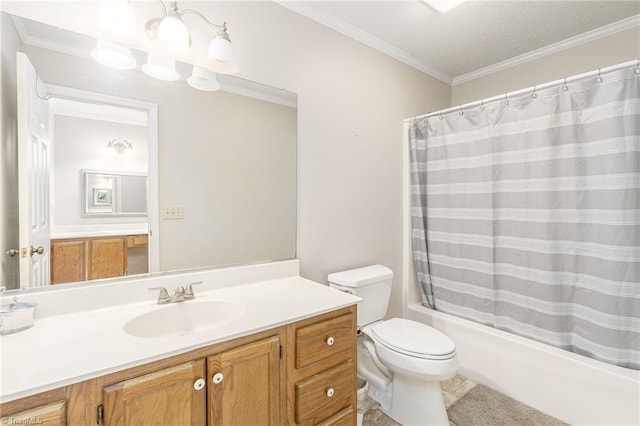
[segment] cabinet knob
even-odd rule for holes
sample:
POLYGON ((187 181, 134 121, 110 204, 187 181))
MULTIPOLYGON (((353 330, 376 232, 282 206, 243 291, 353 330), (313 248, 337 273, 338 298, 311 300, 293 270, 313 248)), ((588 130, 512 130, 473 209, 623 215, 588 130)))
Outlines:
POLYGON ((195 390, 202 390, 205 386, 206 382, 204 379, 200 378, 195 381, 193 386, 195 390))
POLYGON ((217 373, 213 376, 212 381, 215 384, 220 384, 223 380, 224 377, 222 373, 217 373))
POLYGON ((328 388, 326 392, 327 397, 331 398, 334 394, 335 392, 333 388, 328 388))
POLYGON ((329 336, 326 341, 326 342, 328 346, 332 346, 333 345, 335 341, 334 337, 330 336, 329 336))

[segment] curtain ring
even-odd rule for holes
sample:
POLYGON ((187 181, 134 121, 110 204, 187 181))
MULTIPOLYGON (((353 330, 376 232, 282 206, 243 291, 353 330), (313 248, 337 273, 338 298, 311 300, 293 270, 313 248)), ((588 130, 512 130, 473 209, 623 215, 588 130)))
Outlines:
POLYGON ((459 115, 462 116, 464 115, 464 113, 461 107, 459 109, 459 115))
POLYGON ((636 69, 634 71, 636 75, 640 75, 640 58, 638 58, 637 63, 636 69))
POLYGON ((504 105, 509 105, 508 95, 505 92, 504 99, 504 105))
POLYGON ((563 85, 562 90, 566 92, 567 90, 568 92, 568 85, 567 87, 566 82, 567 78, 565 77, 563 80, 563 85))
POLYGON ((444 118, 442 114, 439 115, 439 120, 443 120, 444 118))
POLYGON ((482 111, 484 111, 485 107, 484 104, 484 100, 482 99, 479 101, 481 102, 480 109, 482 111))
POLYGON ((602 77, 601 76, 601 68, 599 68, 598 71, 598 75, 596 79, 597 84, 598 83, 602 83, 603 81, 602 77))
POLYGON ((533 92, 531 96, 535 99, 538 96, 536 90, 536 85, 534 85, 533 88, 533 92))

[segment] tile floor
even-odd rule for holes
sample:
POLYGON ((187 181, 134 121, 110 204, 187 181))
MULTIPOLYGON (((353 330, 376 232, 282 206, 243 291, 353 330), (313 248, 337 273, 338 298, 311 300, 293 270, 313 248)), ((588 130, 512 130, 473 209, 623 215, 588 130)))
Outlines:
MULTIPOLYGON (((459 399, 472 389, 477 384, 462 376, 458 375, 447 381, 441 383, 441 386, 446 407, 448 408, 459 399)), ((376 408, 372 408, 365 412, 363 422, 363 426, 403 426, 394 421, 376 408)))

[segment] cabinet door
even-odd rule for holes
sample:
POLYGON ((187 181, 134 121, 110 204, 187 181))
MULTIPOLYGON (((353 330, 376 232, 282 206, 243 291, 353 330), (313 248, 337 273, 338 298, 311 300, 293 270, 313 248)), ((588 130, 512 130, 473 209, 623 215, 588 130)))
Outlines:
POLYGON ((62 426, 66 425, 66 405, 65 401, 61 401, 38 407, 0 418, 0 424, 4 425, 25 424, 33 424, 51 426, 62 426))
POLYGON ((87 240, 72 240, 68 241, 64 240, 58 241, 53 240, 51 244, 51 280, 52 284, 66 283, 71 282, 83 281, 87 279, 87 256, 88 244, 87 240))
POLYGON ((280 425, 279 379, 280 369, 280 357, 279 338, 275 336, 226 351, 208 358, 208 424, 215 425, 231 426, 235 425, 252 426, 280 425))
POLYGON ((95 238, 90 240, 91 249, 90 270, 90 279, 97 279, 122 276, 126 275, 127 271, 127 245, 125 237, 112 237, 108 238, 95 238))
POLYGON ((116 425, 120 426, 135 425, 196 425, 201 426, 205 424, 206 408, 206 393, 203 386, 195 386, 196 381, 205 378, 204 369, 204 360, 198 360, 162 370, 140 377, 129 380, 104 388, 104 413, 105 425, 109 426, 116 425))

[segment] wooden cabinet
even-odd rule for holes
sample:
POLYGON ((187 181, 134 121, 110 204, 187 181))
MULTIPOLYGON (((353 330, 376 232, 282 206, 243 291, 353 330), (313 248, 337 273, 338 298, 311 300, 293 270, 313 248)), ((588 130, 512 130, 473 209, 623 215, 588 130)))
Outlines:
POLYGON ((280 381, 280 348, 278 336, 274 336, 212 356, 207 359, 209 380, 208 385, 208 424, 215 425, 247 425, 276 426, 280 425, 280 401, 279 397, 280 381))
POLYGON ((5 425, 24 424, 29 425, 62 426, 66 425, 66 401, 59 401, 54 403, 43 405, 15 413, 11 415, 0 418, 0 424, 5 425))
MULTIPOLYGON (((129 251, 136 251, 136 255, 145 253, 139 253, 148 246, 148 237, 145 233, 140 235, 100 237, 51 240, 51 283, 55 284, 124 276, 128 274, 128 265, 129 251)), ((146 264, 136 268, 136 273, 143 273, 147 271, 146 264)), ((143 256, 147 263, 147 257, 143 256)))
POLYGON ((105 424, 112 426, 164 424, 187 425, 197 426, 205 424, 206 405, 205 376, 204 359, 181 364, 104 388, 104 414, 105 424))
POLYGON ((356 346, 356 312, 354 307, 301 321, 289 326, 287 341, 289 362, 288 383, 288 412, 290 424, 311 425, 323 424, 328 425, 353 425, 356 421, 357 402, 356 346))
POLYGON ((105 238, 93 238, 89 239, 90 251, 90 261, 89 278, 90 280, 123 276, 127 274, 127 242, 125 237, 107 237, 105 238))
POLYGON ((0 405, 0 415, 8 419, 38 416, 51 420, 43 424, 78 426, 94 424, 125 426, 155 424, 163 425, 272 426, 291 424, 334 426, 356 426, 356 311, 354 306, 236 339, 197 349, 146 364, 0 405))
POLYGON ((88 240, 52 240, 51 245, 51 283, 55 284, 82 281, 87 279, 88 275, 88 240))
POLYGON ((121 382, 104 388, 104 424, 108 426, 129 426, 146 424, 187 425, 245 425, 276 426, 280 424, 280 343, 277 335, 209 356, 205 359, 185 363, 121 382))

